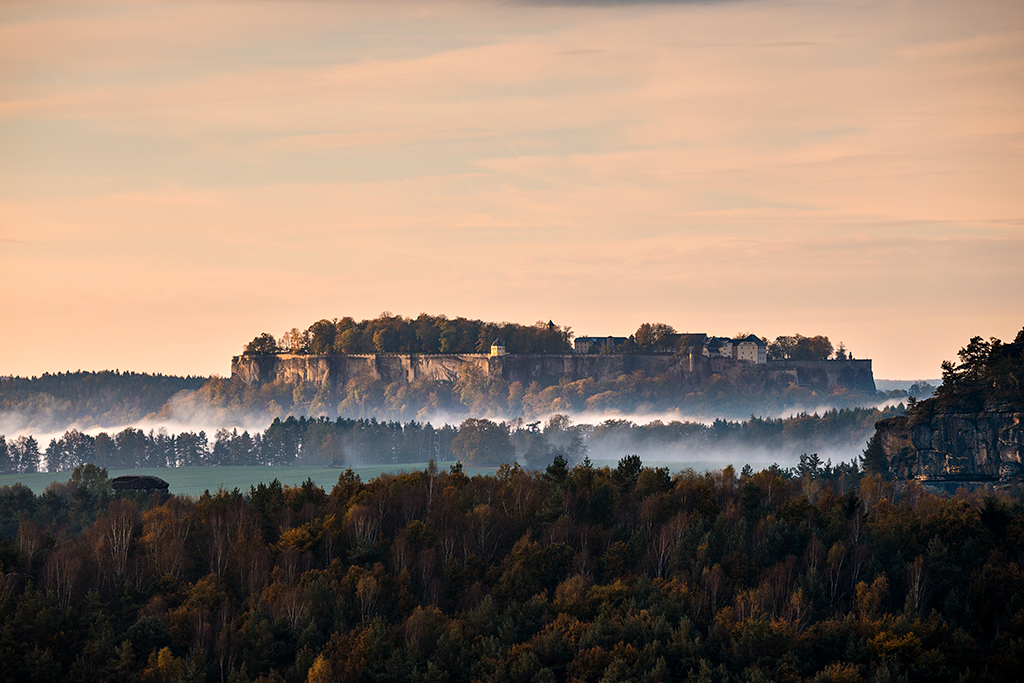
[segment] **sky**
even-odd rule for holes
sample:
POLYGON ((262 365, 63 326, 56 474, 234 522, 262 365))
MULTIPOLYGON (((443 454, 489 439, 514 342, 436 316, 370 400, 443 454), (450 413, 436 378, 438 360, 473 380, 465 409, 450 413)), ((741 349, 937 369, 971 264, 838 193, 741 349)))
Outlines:
POLYGON ((230 358, 258 333, 303 328, 324 317, 437 314, 523 323, 553 320, 581 336, 629 335, 644 321, 715 335, 824 335, 873 363, 876 379, 933 378, 973 335, 1011 340, 1024 325, 1024 4, 1017 0, 870 0, 854 3, 764 0, 691 2, 572 2, 251 0, 232 2, 0 2, 0 376, 111 369, 197 375, 230 374, 230 358))

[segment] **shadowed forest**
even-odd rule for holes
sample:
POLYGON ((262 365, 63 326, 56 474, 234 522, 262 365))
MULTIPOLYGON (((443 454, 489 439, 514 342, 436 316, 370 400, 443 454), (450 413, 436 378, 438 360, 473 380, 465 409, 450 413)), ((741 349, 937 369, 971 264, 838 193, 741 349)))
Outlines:
POLYGON ((1016 681, 1024 652, 1024 499, 1020 496, 939 498, 912 483, 889 484, 876 475, 829 468, 807 457, 796 470, 669 472, 628 455, 613 468, 594 468, 587 459, 571 469, 560 456, 542 472, 503 465, 494 476, 467 477, 459 467, 382 476, 367 483, 344 471, 330 492, 311 484, 283 488, 279 483, 192 497, 136 495, 114 499, 104 470, 88 465, 38 497, 22 486, 0 488, 0 669, 7 680, 30 681, 625 681, 1016 681))

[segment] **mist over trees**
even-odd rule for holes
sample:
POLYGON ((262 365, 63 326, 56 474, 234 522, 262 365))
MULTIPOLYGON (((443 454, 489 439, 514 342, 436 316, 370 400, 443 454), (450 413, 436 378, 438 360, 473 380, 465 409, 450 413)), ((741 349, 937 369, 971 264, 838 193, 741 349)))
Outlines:
POLYGON ((887 409, 847 409, 781 419, 756 418, 735 422, 720 419, 708 424, 681 421, 638 423, 623 419, 610 419, 594 424, 575 424, 567 415, 555 414, 545 422, 497 421, 470 417, 457 426, 367 419, 289 417, 275 420, 263 431, 218 430, 213 433, 186 431, 171 435, 163 430, 128 428, 113 434, 102 432, 94 436, 73 429, 51 439, 42 452, 33 437, 23 435, 9 441, 0 434, 0 473, 65 472, 87 464, 113 469, 217 465, 314 466, 390 465, 459 460, 473 467, 493 467, 518 461, 530 468, 544 468, 560 456, 571 467, 589 457, 606 460, 619 459, 623 453, 636 453, 649 460, 712 460, 727 457, 736 461, 772 459, 795 462, 798 453, 858 453, 873 432, 875 422, 901 413, 900 406, 887 409))
POLYGON ((0 377, 0 430, 11 429, 4 423, 13 423, 42 432, 62 429, 74 424, 82 428, 128 424, 137 422, 163 409, 171 398, 179 393, 198 390, 209 380, 205 377, 184 377, 113 371, 89 372, 80 371, 44 375, 30 378, 12 377, 0 377))
POLYGON ((351 382, 336 394, 298 383, 280 382, 252 385, 216 377, 208 379, 133 375, 126 373, 72 373, 32 379, 0 379, 0 433, 53 433, 73 427, 80 430, 163 423, 203 425, 215 431, 219 424, 265 425, 277 417, 292 415, 357 418, 407 422, 458 421, 470 417, 506 420, 520 416, 529 421, 555 414, 615 412, 629 415, 685 409, 696 414, 713 414, 733 420, 769 411, 821 410, 822 405, 848 409, 889 399, 928 398, 934 389, 930 384, 868 395, 844 390, 819 391, 794 385, 769 395, 734 386, 724 377, 682 391, 677 378, 634 373, 602 382, 592 380, 533 382, 527 385, 491 378, 480 372, 467 372, 453 383, 419 379, 413 383, 351 382), (150 379, 161 385, 162 390, 134 393, 136 382, 143 384, 150 379))

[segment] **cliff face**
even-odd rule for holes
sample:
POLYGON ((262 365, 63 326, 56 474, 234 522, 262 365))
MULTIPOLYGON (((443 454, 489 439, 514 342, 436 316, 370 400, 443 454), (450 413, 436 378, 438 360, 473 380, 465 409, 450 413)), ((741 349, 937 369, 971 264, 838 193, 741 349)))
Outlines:
POLYGON ((648 376, 665 375, 696 384, 716 374, 723 375, 736 385, 756 390, 783 389, 791 384, 820 390, 837 386, 873 394, 875 389, 870 360, 840 361, 784 361, 758 365, 729 360, 677 355, 604 354, 598 355, 570 354, 519 354, 491 357, 481 354, 445 355, 280 355, 237 356, 232 359, 232 378, 247 384, 279 382, 302 382, 333 392, 343 389, 351 380, 408 383, 421 379, 452 382, 472 368, 490 377, 500 377, 509 382, 519 381, 526 385, 536 380, 573 381, 588 378, 601 382, 641 370, 648 376))
POLYGON ((802 387, 821 388, 837 386, 856 391, 872 394, 876 392, 870 360, 830 361, 787 361, 770 361, 763 366, 771 379, 778 383, 784 381, 783 387, 791 381, 802 387))
POLYGON ((1006 482, 1024 476, 1024 412, 1019 405, 1008 402, 990 402, 979 412, 958 412, 956 408, 938 409, 928 415, 895 418, 878 422, 876 428, 892 473, 899 478, 916 478, 925 482, 1006 482))

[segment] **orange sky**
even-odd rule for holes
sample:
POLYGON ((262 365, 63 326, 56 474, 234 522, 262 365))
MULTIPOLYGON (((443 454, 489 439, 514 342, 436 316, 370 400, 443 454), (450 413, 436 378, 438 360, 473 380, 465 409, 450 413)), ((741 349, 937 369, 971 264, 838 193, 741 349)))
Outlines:
POLYGON ((877 1, 858 4, 761 2, 540 4, 470 1, 439 3, 390 0, 382 2, 0 2, 0 375, 114 368, 182 374, 229 373, 229 359, 260 331, 281 332, 326 317, 428 312, 527 323, 551 318, 582 335, 629 334, 643 321, 664 321, 685 332, 825 335, 874 362, 876 378, 932 378, 972 335, 1012 338, 1024 323, 1024 2, 877 1))

